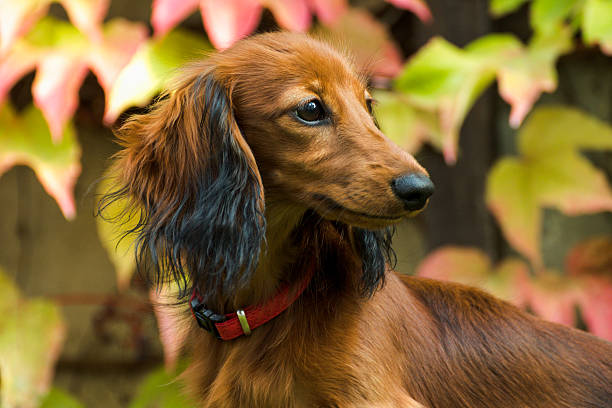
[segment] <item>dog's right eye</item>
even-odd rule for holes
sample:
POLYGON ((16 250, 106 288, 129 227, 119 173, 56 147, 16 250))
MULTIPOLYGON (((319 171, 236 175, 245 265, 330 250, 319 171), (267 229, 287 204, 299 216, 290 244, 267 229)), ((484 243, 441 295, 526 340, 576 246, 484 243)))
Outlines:
POLYGON ((324 120, 326 117, 326 113, 320 101, 316 99, 309 101, 301 105, 296 109, 296 113, 297 117, 305 122, 311 123, 315 123, 324 120))

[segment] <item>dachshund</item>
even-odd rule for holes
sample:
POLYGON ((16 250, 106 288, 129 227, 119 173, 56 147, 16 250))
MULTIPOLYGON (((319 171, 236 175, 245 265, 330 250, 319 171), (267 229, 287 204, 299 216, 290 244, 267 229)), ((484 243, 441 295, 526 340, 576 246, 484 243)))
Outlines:
POLYGON ((115 188, 102 201, 128 200, 130 211, 138 211, 138 225, 132 228, 139 268, 149 271, 157 282, 175 281, 184 310, 191 310, 187 331, 192 362, 183 374, 200 408, 306 408, 427 407, 435 408, 612 407, 612 345, 582 331, 546 322, 474 288, 397 274, 391 270, 393 225, 423 210, 434 188, 427 173, 412 156, 393 144, 379 129, 372 113, 373 99, 367 89, 367 77, 357 71, 351 59, 333 47, 303 34, 279 32, 256 35, 184 68, 176 82, 147 112, 132 116, 115 132, 122 147, 115 161, 115 188))

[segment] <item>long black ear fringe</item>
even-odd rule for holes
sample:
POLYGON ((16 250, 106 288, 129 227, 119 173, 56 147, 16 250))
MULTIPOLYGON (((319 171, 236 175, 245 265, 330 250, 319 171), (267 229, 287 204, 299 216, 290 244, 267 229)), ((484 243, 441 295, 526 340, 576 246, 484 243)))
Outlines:
POLYGON ((384 285, 386 266, 388 263, 393 269, 396 265, 397 257, 391 245, 393 236, 395 232, 395 226, 380 230, 367 230, 353 227, 353 234, 356 251, 362 262, 362 274, 360 290, 363 297, 371 297, 375 291, 384 285))
MULTIPOLYGON (((125 235, 136 234, 135 246, 137 265, 140 273, 153 268, 153 282, 158 286, 168 281, 178 282, 180 299, 187 300, 196 287, 205 302, 214 301, 224 302, 241 289, 247 286, 259 261, 260 248, 265 239, 265 222, 260 183, 257 175, 232 133, 239 127, 230 125, 235 120, 225 89, 210 76, 198 81, 193 91, 195 100, 203 96, 198 87, 204 86, 204 106, 200 123, 202 139, 208 139, 210 156, 192 158, 201 162, 196 183, 172 203, 139 203, 145 207, 137 210, 138 203, 125 211, 137 212, 138 221, 136 226, 127 231, 125 235)), ((99 216, 114 201, 126 198, 134 199, 124 186, 101 198, 98 210, 99 216)), ((115 218, 124 218, 125 214, 115 218)))

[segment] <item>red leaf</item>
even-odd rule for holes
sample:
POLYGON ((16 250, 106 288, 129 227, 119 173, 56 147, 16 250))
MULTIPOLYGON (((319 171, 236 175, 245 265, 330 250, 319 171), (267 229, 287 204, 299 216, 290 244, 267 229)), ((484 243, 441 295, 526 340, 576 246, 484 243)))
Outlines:
POLYGON ((100 26, 106 14, 110 0, 59 0, 64 7, 71 21, 79 30, 87 35, 92 41, 100 41, 102 38, 102 31, 100 26))
POLYGON ((224 49, 229 47, 235 42, 251 33, 256 27, 260 17, 262 8, 257 0, 227 0, 220 2, 217 0, 200 0, 200 7, 204 26, 213 45, 218 49, 224 49))
POLYGON ((581 281, 573 279, 563 276, 555 271, 546 271, 541 273, 530 281, 526 283, 524 290, 527 295, 528 302, 534 312, 541 317, 547 320, 566 325, 573 326, 575 322, 575 307, 582 295, 584 287, 581 281))
POLYGON ((192 13, 196 11, 200 2, 199 0, 153 0, 151 22, 156 36, 162 36, 172 29, 180 22, 192 13))
POLYGON ((262 4, 268 7, 272 12, 280 26, 289 30, 301 32, 305 32, 310 27, 311 19, 311 15, 306 0, 261 0, 262 4))
POLYGON ((66 123, 73 115, 78 105, 78 91, 88 71, 87 64, 78 57, 59 54, 51 54, 39 60, 37 73, 33 85, 32 92, 35 104, 41 109, 48 123, 54 142, 60 140, 66 123))
POLYGON ((107 98, 116 79, 119 73, 128 63, 138 48, 147 39, 147 29, 143 24, 130 22, 122 19, 116 19, 106 24, 104 28, 103 40, 99 43, 94 45, 89 55, 89 65, 97 77, 100 84, 104 90, 107 98))
POLYGON ((310 7, 312 11, 316 14, 318 18, 323 24, 330 25, 334 24, 347 10, 347 0, 309 0, 310 7))
POLYGON ((403 8, 411 11, 419 17, 422 21, 427 22, 432 21, 432 14, 424 0, 385 0, 399 8, 403 8))
POLYGON ((29 0, 9 1, 5 0, 0 2, 0 55, 7 53, 16 39, 29 30, 30 27, 44 15, 46 14, 49 6, 50 0, 29 0))
POLYGON ((586 287, 579 299, 582 315, 589 330, 594 334, 612 342, 612 280, 601 277, 591 277, 586 279, 585 283, 586 287))
POLYGON ((11 53, 0 60, 0 104, 3 102, 13 85, 24 75, 35 68, 37 56, 34 52, 21 52, 11 53))

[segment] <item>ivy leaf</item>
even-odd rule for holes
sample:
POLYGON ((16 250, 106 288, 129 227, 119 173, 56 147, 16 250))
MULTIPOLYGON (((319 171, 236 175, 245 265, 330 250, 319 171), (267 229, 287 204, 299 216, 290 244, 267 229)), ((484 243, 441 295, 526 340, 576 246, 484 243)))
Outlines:
POLYGON ((0 135, 0 174, 17 163, 27 165, 33 169, 44 188, 57 202, 64 215, 68 219, 74 218, 76 211, 73 194, 73 188, 81 169, 79 162, 81 150, 76 139, 76 134, 72 125, 66 126, 61 142, 57 143, 53 142, 47 126, 40 111, 31 106, 24 111, 20 116, 16 116, 9 104, 5 103, 0 109, 0 127, 2 131, 0 135))
POLYGON ((38 407, 43 397, 47 392, 51 382, 53 371, 53 367, 58 358, 65 334, 65 325, 56 305, 50 302, 40 299, 27 300, 21 298, 17 289, 0 269, 0 309, 2 313, 0 317, 0 370, 2 377, 0 389, 2 407, 16 407, 31 408, 38 407))
POLYGON ((164 285, 157 290, 153 289, 150 291, 149 296, 156 318, 164 354, 164 363, 166 370, 172 372, 176 369, 181 353, 186 342, 188 332, 185 330, 176 330, 177 327, 182 327, 185 323, 185 316, 179 313, 173 306, 179 296, 179 290, 176 284, 170 283, 164 285))
POLYGON ((583 27, 582 27, 584 39, 587 44, 599 44, 603 52, 612 56, 612 3, 608 0, 586 0, 584 7, 583 27))
POLYGON ((525 287, 526 296, 531 309, 539 316, 547 320, 566 325, 571 326, 575 325, 576 316, 575 309, 582 294, 588 292, 582 282, 563 275, 557 271, 551 270, 541 271, 541 272, 528 283, 525 287))
POLYGON ((418 110, 405 101, 402 95, 396 92, 379 91, 375 91, 373 95, 376 101, 374 108, 376 117, 384 134, 399 146, 411 153, 416 153, 421 147, 427 141, 439 149, 442 149, 442 138, 438 126, 436 117, 428 112, 418 110))
POLYGON ((566 257, 566 269, 570 275, 577 276, 590 275, 595 276, 612 278, 612 237, 606 236, 603 236, 590 239, 576 246, 570 251, 566 257))
POLYGON ((572 31, 567 28, 559 28, 547 35, 536 35, 527 48, 521 47, 514 50, 508 49, 505 58, 499 60, 498 74, 499 92, 503 99, 511 105, 510 123, 512 127, 518 128, 535 103, 543 92, 553 92, 557 87, 558 81, 555 67, 558 57, 572 50, 572 31))
POLYGON ((257 0, 226 0, 222 2, 215 0, 201 0, 200 7, 204 26, 211 42, 217 49, 224 49, 229 47, 235 42, 251 33, 256 27, 259 21, 262 9, 257 0))
POLYGON ((164 368, 160 368, 147 375, 139 387, 135 397, 130 404, 128 408, 186 408, 195 407, 195 405, 185 397, 180 383, 177 378, 178 372, 167 373, 164 368))
POLYGON ((197 10, 200 0, 153 0, 152 7, 151 23, 153 27, 156 37, 162 37, 177 25, 188 16, 197 10))
POLYGON ((411 11, 421 19, 422 21, 427 22, 431 21, 432 17, 431 12, 428 7, 425 1, 421 0, 385 0, 388 2, 399 8, 403 8, 411 11))
MULTIPOLYGON (((49 6, 54 0, 21 0, 17 1, 3 0, 0 4, 0 55, 7 53, 16 39, 29 30, 31 26, 47 13, 49 6)), ((63 6, 73 24, 94 41, 100 39, 100 25, 107 11, 109 0, 55 0, 63 6)))
POLYGON ((40 408, 84 408, 84 406, 72 396, 64 391, 57 388, 53 387, 46 396, 41 404, 40 408))
POLYGON ((315 29, 317 35, 332 42, 339 42, 346 48, 350 50, 357 66, 368 69, 373 75, 383 77, 394 77, 401 71, 402 59, 398 46, 391 40, 385 27, 380 23, 367 11, 354 8, 349 10, 332 25, 315 29))
POLYGON ((87 57, 88 64, 95 75, 108 98, 113 85, 117 78, 121 69, 127 65, 138 48, 147 38, 147 29, 142 23, 135 23, 122 19, 113 19, 104 25, 101 42, 93 43, 87 57))
POLYGON ((570 17, 580 4, 582 0, 534 0, 531 8, 530 21, 532 26, 537 33, 548 33, 556 31, 561 25, 565 24, 566 20, 570 17))
MULTIPOLYGON (((135 239, 133 235, 127 233, 138 227, 140 219, 140 215, 138 211, 130 211, 129 203, 127 199, 121 199, 110 203, 102 208, 100 216, 96 217, 96 222, 97 230, 100 242, 106 251, 115 269, 118 289, 122 291, 128 288, 132 277, 136 268, 135 253, 135 239)), ((111 192, 114 186, 113 179, 108 173, 98 185, 97 192, 100 197, 111 192)))
POLYGON ((347 10, 347 0, 310 0, 309 2, 312 10, 317 16, 322 23, 326 25, 333 25, 338 19, 342 17, 347 10))
POLYGON ((457 147, 460 127, 469 109, 480 94, 495 79, 495 70, 479 56, 471 55, 469 51, 460 49, 440 38, 434 38, 411 59, 397 78, 395 84, 395 88, 406 96, 407 100, 413 105, 436 114, 439 118, 441 132, 443 136, 443 152, 447 163, 455 163, 457 156, 457 147))
POLYGON ((491 0, 490 9, 493 15, 499 17, 517 10, 521 6, 529 0, 491 0))
POLYGON ((540 246, 541 216, 541 207, 554 207, 569 215, 581 214, 612 210, 612 192, 603 173, 595 168, 577 152, 581 149, 612 150, 612 129, 607 125, 578 111, 567 108, 539 108, 524 126, 519 135, 520 158, 503 158, 495 164, 488 178, 486 197, 487 203, 500 225, 504 234, 512 246, 531 260, 537 267, 541 266, 540 246))
POLYGON ((524 290, 529 279, 529 269, 525 263, 517 259, 506 259, 498 265, 493 267, 487 255, 479 249, 466 247, 446 246, 432 252, 419 266, 417 272, 418 276, 447 281, 453 281, 480 288, 500 298, 513 303, 518 306, 525 306, 527 301, 524 290))
POLYGON ((279 25, 284 28, 293 31, 303 32, 307 31, 311 23, 311 14, 308 5, 307 0, 260 0, 264 5, 270 9, 279 25))
POLYGON ((121 112, 131 106, 142 106, 148 103, 150 99, 163 89, 174 70, 190 60, 203 57, 205 52, 212 48, 198 36, 183 30, 178 29, 161 38, 146 40, 138 49, 128 64, 120 71, 107 99, 106 110, 103 120, 108 124, 113 123, 121 112))

